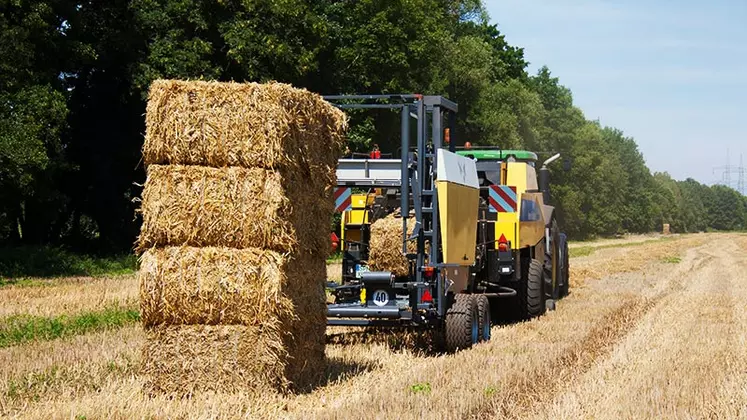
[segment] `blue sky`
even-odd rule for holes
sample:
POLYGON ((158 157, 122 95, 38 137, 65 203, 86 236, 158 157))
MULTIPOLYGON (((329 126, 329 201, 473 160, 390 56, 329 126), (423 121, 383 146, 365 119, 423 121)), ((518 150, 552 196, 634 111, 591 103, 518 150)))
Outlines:
MULTIPOLYGON (((652 171, 666 171, 679 180, 690 177, 709 184, 721 179, 721 173, 713 168, 726 165, 728 148, 732 165, 737 166, 741 153, 747 166, 747 0, 683 1, 525 0, 485 0, 492 22, 497 23, 510 45, 524 47, 531 74, 545 64, 560 82, 572 90, 575 103, 589 119, 599 119, 602 124, 618 128, 635 139, 652 171)), ((737 175, 731 175, 735 187, 737 175)))

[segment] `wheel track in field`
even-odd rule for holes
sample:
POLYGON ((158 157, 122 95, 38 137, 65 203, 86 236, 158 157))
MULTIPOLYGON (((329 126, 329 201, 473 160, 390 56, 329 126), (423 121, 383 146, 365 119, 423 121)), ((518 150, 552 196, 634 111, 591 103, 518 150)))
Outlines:
POLYGON ((500 385, 502 389, 510 391, 489 400, 473 408, 465 417, 472 418, 523 418, 536 407, 552 401, 565 385, 589 371, 597 361, 607 356, 624 337, 633 330, 641 319, 683 285, 684 274, 703 269, 717 257, 706 250, 709 245, 705 245, 688 250, 685 258, 664 283, 660 283, 654 288, 652 296, 627 296, 618 308, 606 314, 585 337, 544 366, 540 366, 529 374, 513 375, 500 385))
MULTIPOLYGON (((596 285, 600 283, 615 283, 607 278, 588 282, 569 298, 573 303, 564 311, 562 301, 558 313, 526 323, 514 324, 494 330, 493 341, 446 358, 414 360, 415 366, 386 375, 387 368, 372 376, 386 378, 386 391, 372 389, 365 396, 355 392, 342 399, 338 397, 327 401, 326 406, 309 407, 307 402, 292 402, 289 406, 291 416, 301 418, 307 416, 318 418, 340 418, 339 411, 361 404, 385 410, 382 414, 392 413, 388 406, 400 408, 397 415, 403 418, 430 417, 436 407, 450 407, 449 415, 456 418, 473 417, 487 417, 500 414, 501 393, 517 394, 516 389, 526 389, 528 394, 539 394, 539 384, 552 382, 552 378, 560 372, 580 373, 611 348, 653 307, 671 290, 677 287, 671 282, 680 276, 672 274, 690 270, 697 264, 704 265, 699 254, 688 252, 686 258, 675 269, 646 289, 647 295, 632 293, 629 285, 611 293, 596 285), (411 383, 406 380, 433 384, 432 395, 420 397, 409 395, 407 389, 411 383), (584 335, 574 334, 572 339, 555 334, 550 330, 568 328, 569 323, 589 324, 591 319, 594 325, 590 327, 581 326, 584 335), (537 346, 546 346, 549 342, 559 342, 559 349, 550 351, 547 364, 539 364, 537 346), (528 351, 524 362, 513 362, 510 353, 528 351), (590 305, 594 308, 586 315, 569 315, 574 311, 590 305), (540 380, 528 381, 527 365, 531 366, 540 380), (450 371, 468 382, 461 382, 443 376, 451 376, 450 371), (453 396, 471 394, 464 402, 453 396), (468 365, 474 361, 481 363, 483 368, 468 365), (585 350, 596 348, 595 352, 584 355, 585 350), (504 373, 495 373, 489 369, 501 369, 504 373), (612 329, 604 322, 617 324, 612 329)), ((658 266, 659 258, 690 246, 702 244, 703 239, 691 240, 686 239, 676 248, 670 243, 655 252, 648 252, 643 247, 636 249, 636 259, 637 271, 629 264, 621 268, 622 275, 637 280, 640 270, 651 265, 658 266)), ((351 382, 340 389, 336 386, 315 392, 315 398, 325 399, 325 395, 337 395, 344 389, 359 388, 355 384, 379 382, 352 378, 351 382)), ((609 265, 622 258, 619 251, 611 250, 586 261, 609 265)), ((523 404, 533 405, 539 398, 527 398, 523 404)), ((541 393, 548 395, 546 386, 541 393)))
POLYGON ((744 247, 747 242, 740 238, 736 241, 721 239, 698 251, 707 264, 694 264, 699 270, 685 271, 679 280, 680 288, 666 298, 641 320, 638 326, 615 347, 611 354, 599 360, 591 370, 575 378, 569 387, 548 403, 534 406, 527 418, 746 418, 747 404, 744 384, 747 377, 747 358, 744 354, 745 335, 747 324, 742 302, 747 298, 747 276, 743 275, 747 261, 735 241, 744 247))

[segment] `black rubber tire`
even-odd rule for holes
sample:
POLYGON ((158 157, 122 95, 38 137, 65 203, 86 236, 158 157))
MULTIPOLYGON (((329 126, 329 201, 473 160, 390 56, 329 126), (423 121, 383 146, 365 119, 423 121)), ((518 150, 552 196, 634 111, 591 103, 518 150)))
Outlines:
POLYGON ((545 258, 543 266, 546 285, 545 283, 546 298, 556 300, 561 297, 561 276, 560 245, 560 233, 556 219, 553 218, 550 225, 550 244, 549 248, 545 250, 545 258), (555 281, 552 280, 554 276, 555 281))
POLYGON ((561 297, 566 297, 569 293, 569 284, 570 280, 569 269, 569 248, 566 233, 560 233, 559 249, 561 250, 561 277, 562 281, 560 289, 560 293, 561 297))
POLYGON ((475 295, 478 313, 479 341, 489 341, 491 336, 491 326, 492 322, 491 317, 490 303, 488 298, 483 295, 475 295))
POLYGON ((452 305, 448 310, 446 314, 445 325, 445 347, 448 352, 456 352, 456 351, 470 348, 479 341, 479 321, 477 302, 474 296, 469 294, 457 294, 452 305))
POLYGON ((544 273, 543 264, 538 260, 532 259, 523 271, 523 275, 518 288, 517 293, 519 308, 519 315, 521 320, 527 320, 542 315, 545 310, 544 281, 544 273))

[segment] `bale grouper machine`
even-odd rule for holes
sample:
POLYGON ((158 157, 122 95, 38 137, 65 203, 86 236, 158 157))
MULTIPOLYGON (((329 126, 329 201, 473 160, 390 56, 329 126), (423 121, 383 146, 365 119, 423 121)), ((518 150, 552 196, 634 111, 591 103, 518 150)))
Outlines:
POLYGON ((517 317, 524 319, 540 315, 568 290, 567 243, 556 222, 553 207, 549 206, 549 178, 546 164, 540 171, 540 189, 535 169, 536 155, 531 152, 457 148, 453 135, 458 105, 442 96, 406 95, 353 95, 324 97, 341 109, 388 109, 401 113, 401 146, 399 159, 363 158, 342 158, 338 162, 336 200, 337 208, 342 214, 341 228, 342 282, 327 284, 335 300, 328 305, 328 325, 430 328, 448 352, 468 348, 479 342, 490 339, 491 307, 501 301, 515 309, 517 317), (390 272, 370 271, 367 265, 371 223, 394 212, 404 215, 414 214, 414 218, 402 217, 402 252, 410 262, 407 276, 396 276, 390 272), (407 253, 410 240, 417 244, 415 253, 407 253))

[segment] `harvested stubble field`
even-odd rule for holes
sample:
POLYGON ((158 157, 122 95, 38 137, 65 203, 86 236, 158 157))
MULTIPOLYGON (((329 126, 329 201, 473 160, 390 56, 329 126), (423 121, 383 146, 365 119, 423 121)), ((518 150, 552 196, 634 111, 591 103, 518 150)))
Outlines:
POLYGON ((112 306, 137 306, 137 280, 135 274, 115 277, 92 278, 88 277, 82 277, 62 279, 56 279, 52 282, 33 282, 28 285, 13 285, 0 287, 0 318, 8 316, 23 314, 38 316, 53 316, 63 314, 69 314, 101 309, 112 306))
MULTIPOLYGON (((572 259, 572 294, 558 304, 558 310, 531 322, 494 326, 492 341, 453 355, 432 355, 399 345, 411 336, 373 336, 369 333, 329 330, 327 382, 307 394, 289 396, 206 394, 188 400, 150 399, 141 394, 140 351, 145 337, 139 325, 48 341, 33 342, 0 349, 0 416, 28 418, 251 418, 747 418, 747 409, 747 283, 747 236, 734 234, 700 234, 637 245, 600 249, 589 255, 572 259)), ((44 287, 81 295, 80 301, 90 300, 83 281, 44 287)), ((37 295, 35 288, 14 289, 15 297, 29 292, 28 305, 38 308, 33 299, 46 299, 60 292, 37 295)), ((129 276, 120 282, 130 288, 123 296, 137 297, 137 283, 129 276)), ((93 311, 103 300, 85 307, 93 311)), ((69 310, 63 304, 55 310, 69 310)))

